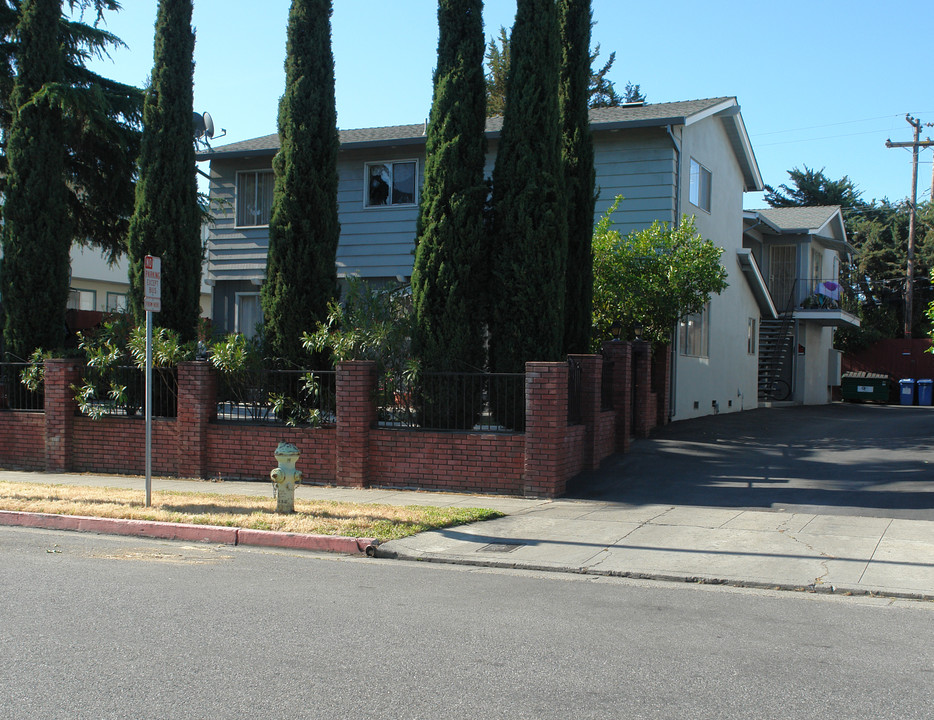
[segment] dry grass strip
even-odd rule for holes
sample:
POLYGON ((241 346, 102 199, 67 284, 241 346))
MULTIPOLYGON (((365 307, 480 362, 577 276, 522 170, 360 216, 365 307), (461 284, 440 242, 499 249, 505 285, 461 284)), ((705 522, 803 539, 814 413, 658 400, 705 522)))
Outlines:
POLYGON ((152 507, 145 507, 145 495, 138 490, 0 481, 0 510, 225 526, 263 530, 373 538, 383 541, 409 536, 420 532, 500 517, 502 513, 485 509, 387 505, 295 500, 295 514, 289 515, 275 513, 275 498, 237 495, 159 491, 152 491, 152 507))

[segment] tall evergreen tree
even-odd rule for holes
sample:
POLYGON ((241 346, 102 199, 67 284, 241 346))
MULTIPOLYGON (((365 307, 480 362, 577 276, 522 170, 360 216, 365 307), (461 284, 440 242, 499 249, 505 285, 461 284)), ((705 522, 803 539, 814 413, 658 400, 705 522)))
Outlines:
POLYGON ((59 0, 23 0, 18 30, 19 44, 16 62, 18 70, 11 94, 12 118, 6 150, 9 170, 4 209, 2 283, 5 351, 23 359, 37 347, 53 348, 63 345, 70 260, 71 237, 63 173, 65 151, 62 140, 63 122, 60 110, 39 92, 45 87, 62 81, 63 63, 59 0))
POLYGON ((494 240, 490 353, 492 367, 499 372, 523 372, 526 360, 560 360, 564 337, 565 276, 567 257, 567 217, 564 196, 558 92, 560 46, 555 0, 519 0, 511 40, 511 54, 503 125, 493 176, 494 240))
POLYGON ((593 256, 591 246, 594 224, 595 187, 594 152, 588 112, 588 87, 591 75, 589 46, 592 22, 590 0, 557 0, 562 50, 559 91, 562 131, 565 195, 568 206, 568 248, 565 297, 565 351, 571 353, 589 353, 592 318, 593 278, 593 256))
POLYGON ((483 67, 484 43, 481 0, 440 0, 438 12, 439 30, 438 61, 434 77, 434 95, 426 142, 425 178, 420 199, 415 263, 412 278, 413 299, 417 325, 413 350, 425 369, 451 371, 481 370, 485 359, 482 304, 487 287, 483 277, 487 258, 483 214, 487 191, 483 176, 485 156, 485 93, 483 67))
MULTIPOLYGON (((40 91, 45 100, 61 109, 65 152, 64 177, 74 242, 100 248, 112 259, 125 253, 128 223, 133 211, 136 162, 139 151, 143 94, 140 89, 110 80, 90 71, 86 66, 88 59, 105 57, 109 49, 122 46, 120 39, 97 26, 105 11, 120 10, 117 0, 64 0, 71 17, 60 17, 61 44, 65 55, 61 82, 45 84, 40 91), (94 25, 84 22, 85 14, 94 15, 94 25)), ((16 57, 18 42, 16 31, 22 12, 22 5, 14 0, 0 0, 0 149, 5 150, 13 115, 11 92, 17 70, 16 57)), ((0 153, 0 192, 5 196, 6 151, 0 153)))
POLYGON ((274 159, 275 185, 269 232, 268 258, 262 296, 266 336, 271 353, 297 362, 303 357, 301 335, 326 318, 328 302, 337 294, 336 254, 340 233, 337 205, 337 158, 339 147, 334 89, 334 66, 331 44, 330 18, 332 9, 331 0, 293 0, 289 16, 286 64, 286 90, 280 101, 278 123, 280 149, 274 159))
POLYGON ((201 214, 198 201, 192 128, 194 32, 191 27, 192 0, 160 0, 155 29, 154 64, 150 86, 146 94, 143 115, 143 133, 134 213, 130 223, 128 243, 129 248, 130 310, 137 319, 143 316, 144 258, 148 254, 161 258, 162 296, 158 324, 176 330, 184 340, 194 339, 200 312, 200 283, 203 254, 201 239, 201 214))

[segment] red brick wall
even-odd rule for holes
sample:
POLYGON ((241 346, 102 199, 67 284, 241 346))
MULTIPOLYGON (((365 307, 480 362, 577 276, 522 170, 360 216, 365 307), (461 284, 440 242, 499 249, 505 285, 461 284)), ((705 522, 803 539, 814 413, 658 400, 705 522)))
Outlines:
MULTIPOLYGON (((79 416, 74 418, 74 445, 69 469, 78 472, 96 472, 141 475, 145 474, 145 420, 141 418, 106 417, 99 420, 79 416)), ((152 418, 152 474, 157 475, 177 475, 178 461, 178 445, 175 419, 161 418, 152 418)))
POLYGON ((207 458, 205 477, 233 480, 269 480, 269 472, 277 466, 273 453, 280 442, 293 443, 302 454, 296 466, 303 474, 303 481, 307 483, 336 484, 337 480, 336 471, 335 432, 334 428, 292 428, 236 423, 210 424, 206 432, 207 458))
POLYGON ((0 458, 5 467, 28 470, 44 470, 46 461, 45 452, 45 414, 40 412, 28 412, 4 411, 0 414, 0 458))
POLYGON ((614 411, 604 411, 599 414, 594 433, 596 437, 595 444, 598 459, 598 463, 616 452, 616 435, 617 413, 614 411))
POLYGON ((369 452, 369 475, 370 485, 398 487, 418 487, 427 489, 484 493, 522 494, 525 438, 522 434, 504 434, 415 431, 388 429, 375 429, 370 431, 369 452))

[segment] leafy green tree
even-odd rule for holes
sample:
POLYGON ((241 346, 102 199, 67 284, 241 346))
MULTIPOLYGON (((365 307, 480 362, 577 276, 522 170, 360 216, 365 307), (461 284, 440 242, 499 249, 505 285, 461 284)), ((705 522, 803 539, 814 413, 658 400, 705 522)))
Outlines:
MULTIPOLYGON (((137 88, 112 81, 88 70, 86 63, 89 59, 105 57, 110 48, 123 46, 120 39, 97 26, 105 11, 118 11, 121 5, 113 0, 69 0, 64 3, 71 16, 58 18, 64 63, 61 79, 38 90, 42 100, 59 108, 62 119, 62 141, 65 147, 64 176, 73 242, 101 248, 112 260, 125 253, 128 221, 133 210, 136 163, 139 151, 143 92, 137 88), (84 14, 94 14, 93 25, 83 22, 84 14)), ((22 3, 4 0, 0 4, 0 143, 5 149, 13 117, 12 88, 17 71, 16 54, 18 46, 16 28, 22 13, 22 3)), ((5 193, 6 152, 0 155, 0 193, 5 193)))
POLYGON ((25 360, 37 347, 53 348, 63 346, 70 263, 69 255, 71 236, 64 177, 63 121, 61 111, 40 92, 48 85, 61 82, 64 62, 61 48, 59 0, 23 0, 18 30, 19 42, 16 60, 18 70, 10 96, 13 113, 6 150, 8 173, 4 211, 2 272, 0 282, 4 308, 3 334, 6 352, 25 360))
POLYGON ((593 278, 593 259, 591 247, 595 198, 594 150, 588 115, 588 86, 590 77, 591 0, 558 0, 558 8, 562 53, 559 86, 559 96, 562 132, 562 153, 568 224, 568 249, 565 294, 565 326, 564 349, 570 353, 583 353, 589 351, 592 308, 593 278))
POLYGON ((838 180, 832 180, 826 176, 823 169, 817 171, 804 166, 803 170, 795 168, 788 171, 792 185, 782 184, 775 188, 766 184, 764 199, 771 207, 824 206, 840 206, 846 212, 859 209, 865 204, 860 198, 861 193, 853 182, 846 176, 838 180))
POLYGON ((594 294, 593 319, 595 338, 609 338, 611 325, 618 320, 624 328, 632 328, 637 321, 644 327, 644 338, 659 342, 670 342, 670 334, 677 323, 688 314, 701 312, 712 294, 720 294, 727 286, 727 273, 720 263, 723 250, 699 235, 692 217, 683 216, 679 226, 672 228, 666 223, 655 222, 651 227, 623 236, 612 228, 612 215, 622 198, 618 198, 596 226, 593 241, 594 263, 594 294))
POLYGON ((150 87, 146 93, 143 117, 144 125, 134 212, 129 227, 129 309, 137 320, 143 317, 144 259, 146 255, 161 257, 162 271, 161 311, 157 319, 161 326, 177 331, 183 341, 195 340, 200 312, 200 285, 203 251, 201 240, 201 216, 195 174, 195 158, 192 131, 194 33, 191 28, 192 0, 160 0, 155 29, 154 65, 150 87))
MULTIPOLYGON (((498 37, 491 38, 486 48, 485 58, 487 67, 486 82, 487 104, 487 117, 504 114, 506 91, 506 80, 510 63, 510 31, 501 26, 498 37)), ((590 71, 588 86, 588 107, 616 107, 628 102, 645 101, 645 95, 641 93, 639 85, 627 84, 625 96, 620 96, 608 76, 616 58, 616 53, 612 52, 607 61, 598 72, 590 71)), ((589 54, 590 68, 600 55, 600 44, 589 54)), ((591 22, 591 30, 595 23, 591 22)))
MULTIPOLYGON (((421 191, 412 285, 417 331, 414 338, 414 352, 426 371, 480 371, 485 363, 483 307, 487 291, 486 266, 488 255, 484 225, 484 206, 488 190, 483 177, 486 150, 483 51, 482 0, 440 0, 438 12, 439 30, 438 61, 434 77, 434 96, 426 142, 425 180, 421 191)), ((455 424, 474 424, 462 413, 450 421, 455 424)), ((444 408, 454 407, 439 397, 437 405, 444 408)))
POLYGON ((304 357, 301 333, 313 330, 328 314, 328 303, 337 295, 336 254, 340 233, 337 204, 337 158, 339 146, 334 91, 334 65, 331 47, 331 0, 293 0, 289 14, 286 68, 286 90, 280 101, 278 122, 280 149, 274 159, 275 185, 269 232, 269 248, 262 297, 266 338, 271 352, 279 357, 300 363, 304 357))
POLYGON ((560 360, 564 341, 564 304, 567 257, 567 213, 564 192, 558 90, 560 46, 555 2, 551 0, 519 0, 511 41, 511 61, 507 82, 506 105, 500 142, 493 174, 494 239, 490 351, 491 365, 496 372, 522 372, 527 360, 560 360))

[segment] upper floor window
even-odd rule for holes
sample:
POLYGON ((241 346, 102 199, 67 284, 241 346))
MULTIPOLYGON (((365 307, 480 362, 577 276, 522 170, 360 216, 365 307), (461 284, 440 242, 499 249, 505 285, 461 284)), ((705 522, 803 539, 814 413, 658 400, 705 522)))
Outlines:
POLYGON ((83 289, 71 288, 65 308, 86 311, 92 311, 96 310, 96 291, 83 289))
POLYGON ((274 177, 272 170, 262 170, 241 172, 237 174, 236 203, 236 226, 241 227, 269 226, 273 197, 274 177))
POLYGON ((681 355, 700 357, 708 357, 709 347, 709 303, 700 313, 692 314, 685 317, 679 322, 679 346, 681 355))
POLYGON ((402 161, 382 163, 367 163, 366 168, 366 175, 365 206, 370 207, 392 205, 416 205, 416 188, 417 164, 415 160, 402 161))
POLYGON ((711 187, 712 177, 710 171, 691 157, 690 166, 690 176, 689 199, 692 204, 710 213, 711 205, 711 187))

